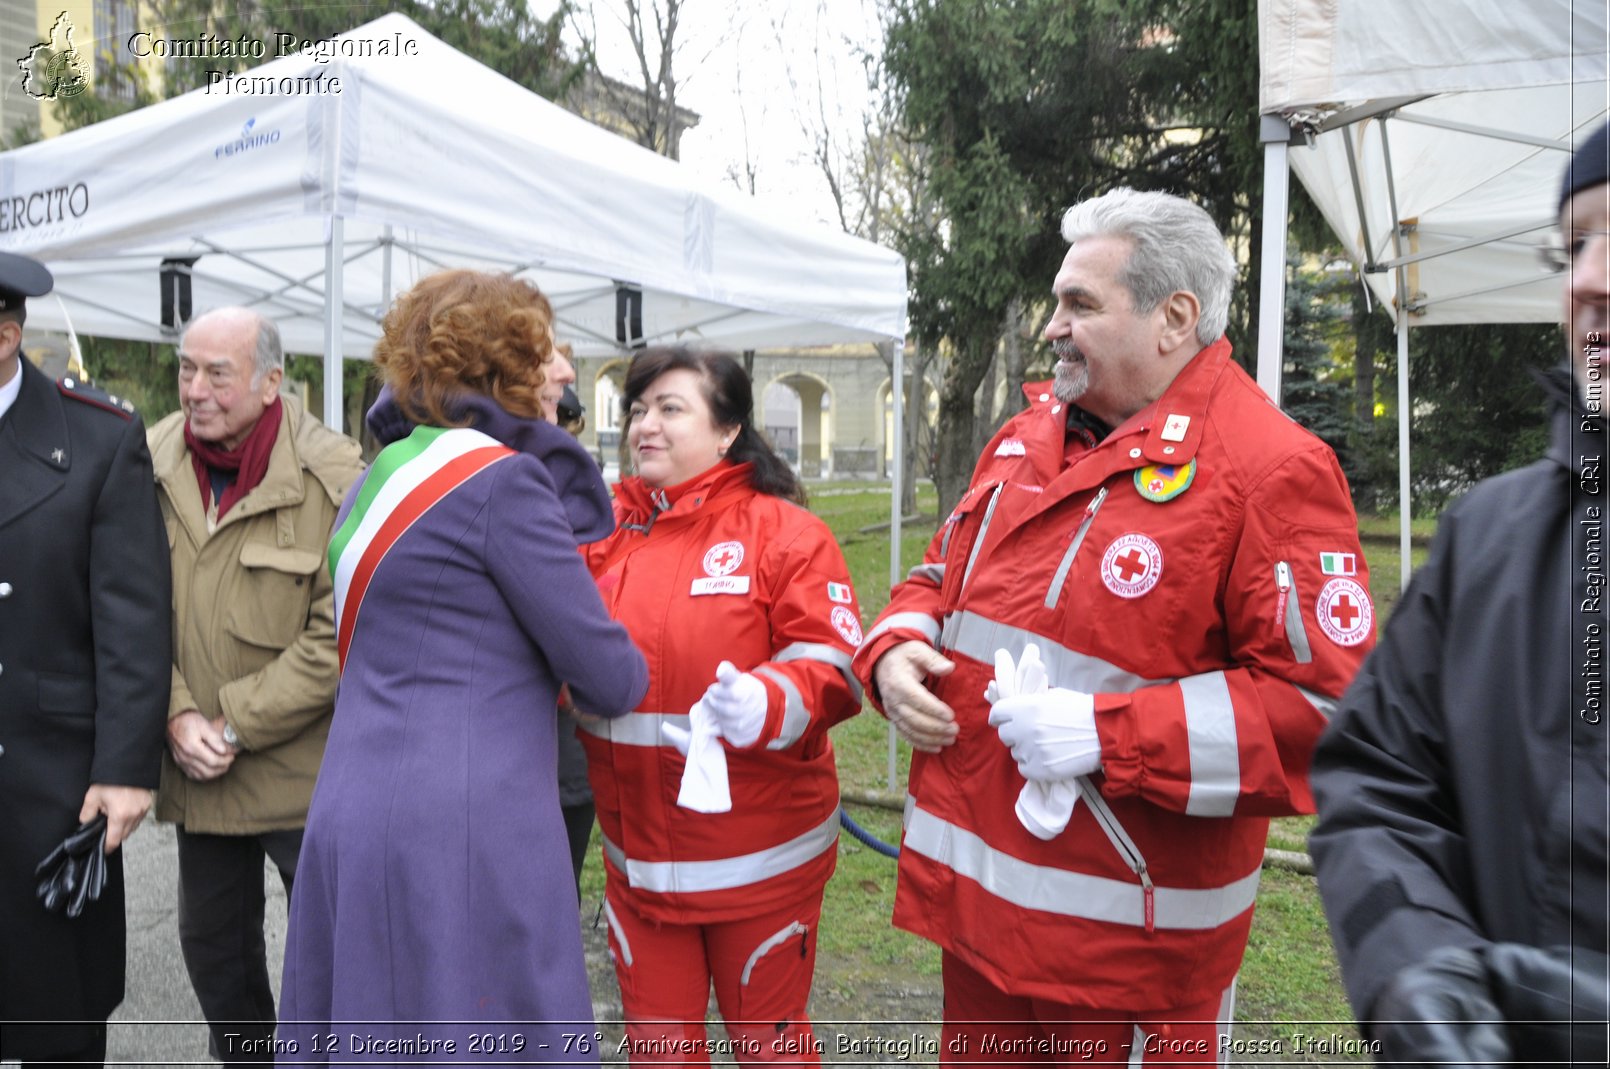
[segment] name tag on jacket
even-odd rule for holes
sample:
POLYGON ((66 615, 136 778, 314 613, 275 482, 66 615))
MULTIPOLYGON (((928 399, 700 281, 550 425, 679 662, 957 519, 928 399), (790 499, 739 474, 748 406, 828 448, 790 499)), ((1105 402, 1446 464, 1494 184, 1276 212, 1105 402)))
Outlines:
POLYGON ((746 595, 750 588, 750 576, 725 576, 723 577, 704 577, 693 580, 690 592, 690 596, 727 594, 746 595))

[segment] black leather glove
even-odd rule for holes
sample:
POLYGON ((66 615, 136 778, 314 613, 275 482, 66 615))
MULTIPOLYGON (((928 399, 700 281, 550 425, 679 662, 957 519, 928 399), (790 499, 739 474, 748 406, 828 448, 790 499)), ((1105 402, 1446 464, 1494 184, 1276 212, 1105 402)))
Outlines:
POLYGON ((1369 1035, 1381 1043, 1380 1065, 1439 1063, 1446 1069, 1513 1060, 1503 1015, 1489 986, 1486 966, 1478 952, 1459 947, 1442 947, 1429 956, 1426 961, 1400 970, 1376 999, 1368 1025, 1369 1035))
POLYGON ((1606 1023, 1610 1010, 1607 1000, 1607 955, 1581 947, 1560 946, 1544 948, 1512 943, 1497 943, 1486 949, 1484 956, 1490 991, 1509 1025, 1510 1041, 1516 1058, 1529 1062, 1569 1062, 1581 1064, 1605 1064, 1607 1056, 1606 1023))
POLYGON ((104 852, 107 827, 105 814, 97 814, 54 848, 36 868, 35 875, 40 878, 36 893, 45 909, 52 912, 65 908, 66 915, 71 919, 79 916, 87 902, 97 900, 105 885, 106 871, 104 852))

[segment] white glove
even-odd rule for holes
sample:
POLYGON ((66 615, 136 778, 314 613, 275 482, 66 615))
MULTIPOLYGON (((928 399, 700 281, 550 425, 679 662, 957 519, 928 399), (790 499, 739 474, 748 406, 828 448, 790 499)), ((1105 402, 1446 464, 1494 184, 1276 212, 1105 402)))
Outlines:
MULTIPOLYGON (((1014 806, 1015 815, 1026 830, 1042 841, 1049 841, 1064 831, 1081 796, 1077 780, 1047 782, 1029 781, 1024 784, 1014 806)), ((1028 644, 1020 662, 1014 665, 1010 652, 1002 649, 995 652, 996 678, 986 688, 985 697, 993 706, 1002 699, 1044 695, 1048 688, 1048 679, 1036 644, 1028 644)))
POLYGON ((1037 692, 1024 692, 1017 684, 1045 678, 1037 647, 1030 645, 1012 676, 1014 693, 1005 693, 1002 672, 1012 662, 1005 650, 997 653, 997 677, 994 688, 997 699, 993 704, 988 721, 1009 748, 1021 774, 1032 783, 1072 780, 1100 769, 1100 744, 1094 721, 1092 695, 1063 688, 1042 689, 1037 692))
POLYGON ((1026 781, 1015 804, 1015 814, 1025 829, 1042 841, 1049 841, 1065 830, 1080 798, 1079 780, 1045 782, 1026 781))
POLYGON ((714 717, 720 735, 737 748, 749 747, 757 741, 764 726, 768 704, 765 686, 759 679, 748 673, 740 673, 730 661, 721 661, 716 670, 717 681, 710 686, 701 700, 714 717))
POLYGON ((705 813, 727 813, 732 809, 725 752, 713 716, 702 701, 690 709, 690 730, 668 722, 661 722, 661 735, 687 758, 676 803, 680 806, 705 813))

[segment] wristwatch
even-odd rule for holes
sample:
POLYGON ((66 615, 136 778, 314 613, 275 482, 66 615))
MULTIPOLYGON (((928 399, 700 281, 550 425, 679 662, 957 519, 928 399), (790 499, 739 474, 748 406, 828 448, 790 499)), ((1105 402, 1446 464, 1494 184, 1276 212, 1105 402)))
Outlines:
POLYGON ((238 735, 232 725, 226 723, 222 731, 223 740, 229 745, 237 749, 241 749, 241 743, 238 735))

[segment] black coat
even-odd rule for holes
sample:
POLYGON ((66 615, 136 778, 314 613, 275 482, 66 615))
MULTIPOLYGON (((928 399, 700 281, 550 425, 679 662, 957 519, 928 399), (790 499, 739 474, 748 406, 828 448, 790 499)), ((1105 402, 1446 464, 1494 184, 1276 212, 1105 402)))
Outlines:
POLYGON ((1419 571, 1318 747, 1311 774, 1320 818, 1310 839, 1318 881, 1351 1002, 1363 1019, 1392 975, 1444 945, 1479 948, 1492 941, 1606 949, 1607 719, 1605 715, 1605 440, 1603 419, 1589 418, 1558 370, 1549 381, 1558 406, 1549 458, 1480 484, 1444 514, 1427 565, 1419 571))
MULTIPOLYGON (((74 829, 87 788, 93 783, 155 788, 158 782, 171 676, 171 597, 167 547, 143 425, 100 391, 54 384, 22 358, 20 396, 0 421, 0 1019, 105 1019, 123 998, 126 950, 121 855, 109 857, 107 886, 99 901, 74 920, 46 912, 35 897, 34 867, 52 847, 74 829)), ((26 1059, 82 1045, 79 1032, 58 1029, 48 1036, 0 1026, 0 1057, 26 1059)))

